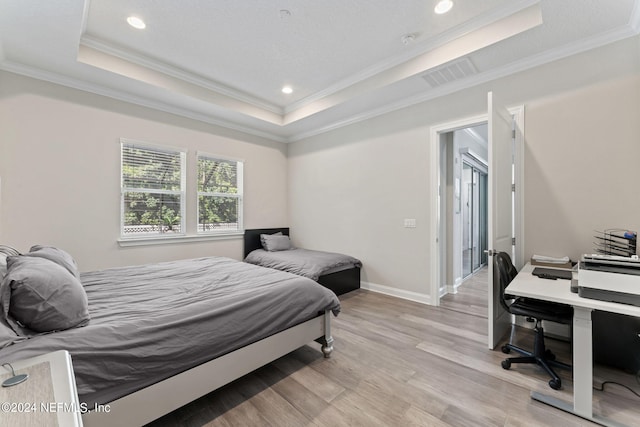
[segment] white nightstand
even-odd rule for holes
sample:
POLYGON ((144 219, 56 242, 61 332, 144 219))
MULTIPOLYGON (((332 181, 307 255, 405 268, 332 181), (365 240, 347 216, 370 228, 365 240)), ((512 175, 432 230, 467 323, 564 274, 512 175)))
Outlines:
MULTIPOLYGON (((45 426, 57 426, 61 427, 74 426, 82 427, 81 413, 86 410, 79 403, 71 359, 67 351, 61 350, 32 358, 10 363, 16 374, 28 374, 29 378, 22 383, 9 387, 0 387, 0 425, 16 427, 45 426)), ((0 383, 12 376, 9 366, 0 367, 0 383)), ((5 363, 0 359, 0 364, 5 363)))

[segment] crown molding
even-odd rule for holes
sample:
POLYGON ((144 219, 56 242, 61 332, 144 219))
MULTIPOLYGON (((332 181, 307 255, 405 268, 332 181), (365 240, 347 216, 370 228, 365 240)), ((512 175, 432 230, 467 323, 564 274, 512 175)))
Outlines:
MULTIPOLYGON (((472 127, 467 127, 462 129, 467 135, 477 143, 483 146, 487 145, 488 141, 484 138, 472 127)), ((482 159, 480 155, 472 151, 467 147, 463 147, 465 148, 460 148, 460 153, 466 153, 479 160, 483 160, 486 164, 486 159, 482 159)))
MULTIPOLYGON (((298 133, 289 137, 288 142, 295 142, 367 120, 444 96, 491 81, 571 56, 640 34, 640 29, 636 29, 629 25, 569 44, 557 48, 504 66, 493 70, 477 74, 464 80, 441 86, 435 89, 359 114, 354 115, 326 126, 305 132, 298 133)), ((640 4, 639 0, 635 4, 640 4)))
POLYGON ((10 61, 1 61, 0 69, 6 71, 44 81, 79 90, 115 99, 148 108, 203 122, 209 124, 259 137, 282 143, 288 143, 288 139, 276 134, 262 131, 225 120, 217 119, 207 115, 171 105, 163 102, 153 101, 145 97, 134 96, 128 93, 88 82, 17 63, 10 61))
POLYGON ((324 89, 289 105, 284 108, 284 115, 288 114, 359 83, 426 53, 436 48, 441 47, 466 34, 487 26, 541 2, 539 0, 517 0, 498 10, 494 10, 484 14, 469 22, 457 26, 421 44, 421 48, 410 53, 403 53, 378 63, 331 85, 324 89))
MULTIPOLYGON (((324 126, 286 136, 281 134, 258 130, 248 125, 243 125, 223 119, 216 118, 184 108, 174 106, 165 102, 154 101, 144 97, 132 95, 126 92, 47 71, 8 60, 3 55, 2 44, 0 39, 0 69, 10 72, 80 90, 116 99, 133 104, 173 114, 228 129, 282 143, 292 143, 418 104, 503 77, 612 43, 640 34, 640 0, 636 0, 628 24, 622 27, 575 42, 563 45, 549 51, 523 59, 493 70, 475 75, 469 78, 449 84, 361 113, 349 116, 324 126)), ((196 79, 187 81, 197 85, 214 84, 212 91, 219 89, 214 83, 192 76, 182 75, 179 70, 167 70, 178 73, 172 76, 181 79, 196 79)), ((525 0, 517 3, 520 7, 538 3, 538 0, 525 0)), ((360 78, 368 72, 376 74, 372 69, 360 74, 360 78)), ((94 43, 84 37, 83 42, 94 43)), ((158 72, 165 72, 160 65, 158 72)), ((286 125, 279 128, 286 131, 286 125)), ((280 114, 282 109, 277 109, 280 114)))
POLYGON ((275 105, 230 87, 187 71, 187 70, 154 60, 139 54, 109 44, 104 41, 88 36, 85 33, 80 40, 80 45, 85 46, 103 53, 103 54, 121 59, 152 70, 175 78, 203 88, 210 91, 218 93, 253 106, 282 116, 283 109, 275 105))

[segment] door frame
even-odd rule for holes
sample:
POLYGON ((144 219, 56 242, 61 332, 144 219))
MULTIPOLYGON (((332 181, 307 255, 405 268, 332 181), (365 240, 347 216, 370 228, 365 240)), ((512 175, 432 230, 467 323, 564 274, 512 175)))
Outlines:
MULTIPOLYGON (((441 297, 446 293, 446 286, 441 286, 442 268, 443 250, 446 246, 441 242, 446 221, 441 216, 441 206, 445 192, 441 182, 440 147, 441 138, 447 133, 488 122, 488 114, 467 117, 435 125, 430 127, 430 163, 430 193, 436 197, 430 197, 430 221, 429 232, 431 236, 429 250, 431 256, 429 280, 430 302, 432 306, 439 306, 441 297)), ((519 269, 524 265, 524 139, 525 132, 524 105, 508 108, 515 121, 515 150, 514 154, 515 174, 514 179, 516 187, 514 209, 514 232, 516 241, 514 259, 515 266, 519 269)))

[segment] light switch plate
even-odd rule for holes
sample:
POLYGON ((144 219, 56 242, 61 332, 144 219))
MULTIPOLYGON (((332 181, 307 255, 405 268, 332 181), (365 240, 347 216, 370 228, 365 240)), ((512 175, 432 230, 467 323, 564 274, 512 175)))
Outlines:
POLYGON ((415 228, 416 226, 416 219, 404 219, 404 227, 407 228, 415 228))

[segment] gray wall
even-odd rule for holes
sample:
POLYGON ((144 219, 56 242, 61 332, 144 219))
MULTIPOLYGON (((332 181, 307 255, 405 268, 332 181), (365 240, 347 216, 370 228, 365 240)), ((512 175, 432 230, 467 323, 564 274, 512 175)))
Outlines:
POLYGON ((429 158, 430 127, 451 121, 486 113, 486 93, 492 89, 511 106, 525 105, 525 219, 524 253, 527 258, 533 253, 577 257, 590 248, 592 230, 615 226, 640 230, 640 200, 633 194, 640 177, 636 163, 640 155, 640 61, 639 37, 624 41, 468 89, 293 144, 289 148, 289 199, 292 234, 299 244, 313 248, 346 252, 361 258, 364 264, 363 279, 368 287, 428 302, 430 270, 435 267, 428 243, 437 236, 430 236, 429 226, 433 213, 429 212, 430 191, 429 158), (403 227, 403 218, 417 218, 417 227, 413 229, 403 227))
MULTIPOLYGON (((428 302, 433 255, 429 248, 429 224, 435 212, 430 212, 430 146, 430 127, 486 112, 486 92, 494 89, 510 106, 525 105, 525 257, 535 253, 576 256, 590 250, 592 230, 615 226, 640 230, 640 201, 635 197, 640 153, 640 38, 635 38, 474 87, 311 138, 286 146, 270 141, 102 97, 8 73, 0 73, 0 241, 26 251, 32 244, 53 244, 66 249, 77 258, 82 270, 207 255, 241 256, 242 241, 235 240, 130 248, 119 248, 119 137, 125 137, 215 153, 245 160, 245 227, 291 226, 294 243, 314 249, 345 252, 361 258, 364 263, 363 279, 369 287, 428 302), (404 218, 416 218, 417 228, 403 228, 404 218)), ((192 188, 187 198, 196 198, 192 188)))
POLYGON ((254 137, 76 90, 0 71, 0 176, 2 180, 0 207, 0 242, 26 252, 33 244, 51 244, 65 249, 75 257, 82 271, 118 266, 211 255, 219 255, 240 259, 242 255, 242 239, 184 243, 122 248, 117 243, 120 231, 120 149, 119 138, 123 137, 187 149, 187 229, 195 232, 196 216, 196 182, 195 154, 197 150, 243 160, 245 164, 244 186, 245 192, 244 223, 246 227, 273 227, 287 225, 287 158, 284 144, 254 137))

